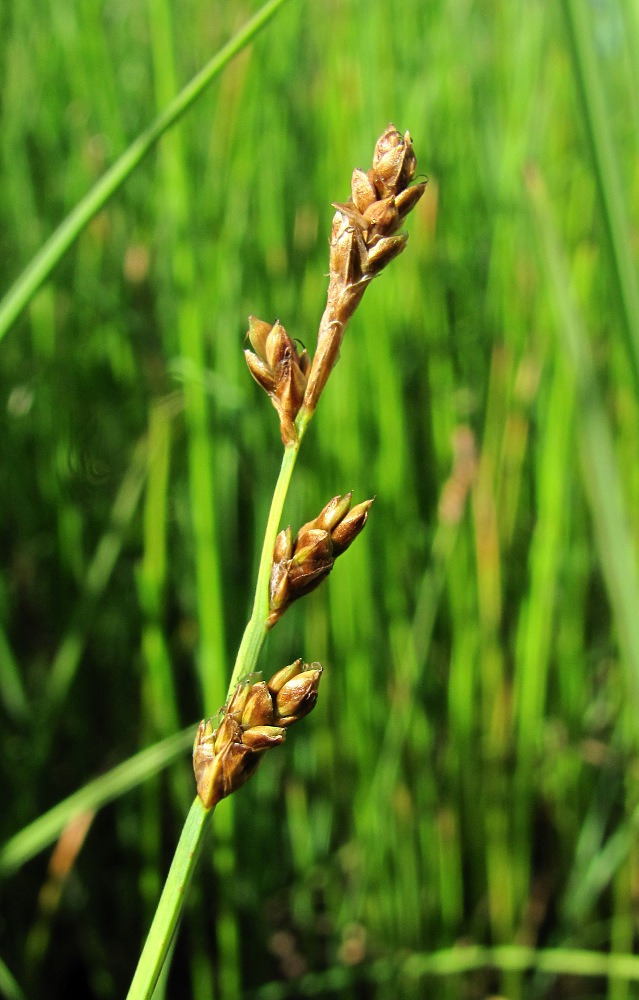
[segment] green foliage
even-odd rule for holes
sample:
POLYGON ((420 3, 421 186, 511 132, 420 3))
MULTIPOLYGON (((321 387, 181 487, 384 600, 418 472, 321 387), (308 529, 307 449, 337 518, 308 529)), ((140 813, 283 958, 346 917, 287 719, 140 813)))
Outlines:
MULTIPOLYGON (((389 120, 410 131, 429 188, 409 221, 409 248, 366 292, 299 458, 284 515, 296 529, 338 492, 377 497, 365 532, 318 591, 293 606, 269 637, 260 665, 268 674, 299 656, 325 664, 318 707, 236 797, 220 804, 193 883, 166 985, 169 996, 357 996, 401 996, 631 997, 639 974, 634 960, 636 894, 639 462, 636 242, 639 21, 633 0, 439 0, 291 1, 161 140, 82 232, 0 344, 2 421, 0 627, 1 909, 0 990, 6 995, 121 997, 128 986, 195 789, 181 729, 220 708, 251 603, 260 548, 281 452, 276 415, 247 372, 241 352, 249 313, 281 323, 311 351, 324 302, 332 202, 346 199, 352 167, 369 163, 374 142, 389 120)), ((8 289, 56 227, 180 89, 258 8, 254 3, 174 5, 15 0, 0 12, 2 95, 0 234, 2 289, 8 289)))

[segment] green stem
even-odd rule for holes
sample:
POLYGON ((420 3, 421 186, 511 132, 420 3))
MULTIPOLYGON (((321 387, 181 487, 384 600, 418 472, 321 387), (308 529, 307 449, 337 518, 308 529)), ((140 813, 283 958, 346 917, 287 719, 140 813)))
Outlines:
MULTIPOLYGON (((214 810, 206 810, 200 800, 196 798, 187 817, 161 897, 130 988, 127 1000, 148 1000, 151 996, 170 947, 185 899, 186 892, 202 847, 207 817, 214 810)), ((229 696, 242 677, 254 670, 260 650, 268 631, 269 585, 273 550, 291 478, 301 443, 312 414, 308 414, 298 422, 298 441, 285 449, 277 482, 274 491, 262 549, 252 614, 244 633, 228 689, 229 696)))
POLYGON ((0 302, 0 341, 83 229, 124 182, 159 139, 188 109, 207 86, 237 54, 241 52, 283 5, 288 0, 268 0, 252 19, 220 50, 180 92, 148 128, 144 130, 67 216, 27 266, 0 302))
POLYGON ((639 707, 639 623, 637 617, 639 602, 639 584, 634 547, 615 446, 614 431, 601 398, 587 333, 572 294, 569 269, 554 223, 545 186, 539 174, 531 169, 527 178, 533 218, 540 254, 557 319, 557 327, 575 384, 579 417, 577 432, 581 453, 583 478, 590 507, 596 543, 615 621, 622 666, 625 670, 628 692, 635 718, 639 707))
POLYGON ((198 797, 193 803, 184 825, 153 921, 132 981, 127 1000, 148 1000, 152 995, 174 935, 190 881, 202 848, 208 813, 198 797))
POLYGON ((245 630, 229 685, 229 694, 233 691, 243 676, 253 671, 260 651, 268 631, 269 597, 269 585, 273 551, 284 504, 301 441, 301 435, 297 443, 289 446, 285 449, 279 474, 272 500, 261 555, 252 614, 245 630))
POLYGON ((629 217, 627 196, 624 191, 611 125, 611 113, 606 101, 603 73, 597 58, 594 35, 592 10, 580 0, 565 0, 561 7, 564 13, 583 118, 587 132, 596 181, 603 210, 603 217, 613 261, 613 276, 617 283, 619 302, 625 323, 623 328, 630 370, 634 380, 635 391, 639 394, 639 288, 633 251, 632 225, 629 217))

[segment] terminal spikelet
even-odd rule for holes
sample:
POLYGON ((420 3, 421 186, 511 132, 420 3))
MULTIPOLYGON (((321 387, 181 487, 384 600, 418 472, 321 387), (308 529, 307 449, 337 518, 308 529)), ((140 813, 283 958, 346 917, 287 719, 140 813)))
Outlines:
POLYGON ((320 325, 317 347, 306 386, 303 404, 305 410, 313 412, 329 376, 339 356, 339 351, 347 324, 360 301, 368 284, 397 256, 405 249, 408 235, 397 231, 424 193, 426 181, 410 185, 416 170, 416 159, 409 133, 402 134, 393 124, 389 124, 376 144, 371 168, 366 172, 358 168, 353 173, 351 183, 351 199, 345 203, 333 203, 336 210, 333 220, 330 247, 330 270, 327 303, 320 325))

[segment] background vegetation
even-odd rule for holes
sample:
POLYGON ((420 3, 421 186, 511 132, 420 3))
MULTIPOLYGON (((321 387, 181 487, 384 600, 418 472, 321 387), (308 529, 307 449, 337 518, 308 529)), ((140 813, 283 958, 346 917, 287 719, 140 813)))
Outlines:
MULTIPOLYGON (((378 496, 366 530, 321 589, 289 611, 270 638, 262 664, 270 672, 300 655, 326 665, 318 708, 240 794, 220 805, 175 949, 167 990, 170 996, 481 997, 630 997, 639 995, 636 943, 638 898, 639 512, 639 313, 637 287, 639 16, 634 0, 292 0, 156 149, 90 225, 0 345, 1 421, 0 733, 2 874, 0 987, 7 997, 118 997, 125 993, 194 789, 188 751, 196 721, 220 706, 252 597, 260 541, 280 456, 276 416, 246 372, 242 350, 248 313, 282 323, 312 350, 325 293, 331 202, 347 197, 351 169, 369 163, 375 140, 389 121, 410 130, 429 188, 410 221, 409 249, 366 293, 301 454, 285 516, 295 527, 337 493, 378 496), (94 779, 88 791, 34 828, 32 821, 94 779)), ((1 114, 0 268, 7 289, 55 226, 178 89, 257 8, 255 2, 15 2, 0 7, 1 114)))

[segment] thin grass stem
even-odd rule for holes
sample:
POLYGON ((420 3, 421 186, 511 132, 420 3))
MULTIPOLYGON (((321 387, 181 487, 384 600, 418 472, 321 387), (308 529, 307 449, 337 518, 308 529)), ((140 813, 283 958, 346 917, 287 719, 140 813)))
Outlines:
POLYGON ((136 787, 173 762, 191 745, 193 737, 193 725, 147 748, 89 783, 45 813, 5 842, 0 851, 0 875, 6 875, 18 869, 37 854, 52 844, 72 820, 81 813, 98 809, 136 787))
POLYGON ((587 335, 571 291, 565 256, 555 228, 543 179, 539 173, 531 169, 528 175, 528 188, 541 261, 549 287, 561 343, 574 374, 580 416, 578 432, 582 461, 582 473, 590 508, 601 563, 617 631, 619 647, 625 672, 628 691, 635 707, 639 706, 639 623, 637 617, 639 602, 639 577, 609 418, 601 401, 587 335))
POLYGON ((196 797, 186 819, 152 924, 127 996, 129 1000, 139 1000, 151 997, 172 942, 190 881, 203 846, 203 840, 208 812, 201 803, 200 799, 196 797))
POLYGON ((114 569, 121 551, 126 532, 129 528, 142 494, 148 471, 148 441, 144 436, 136 443, 130 464, 114 500, 110 516, 110 523, 97 546, 83 581, 83 591, 75 615, 54 657, 46 682, 43 703, 49 716, 53 717, 63 703, 77 672, 86 643, 89 625, 114 569))
POLYGON ((593 976, 606 976, 615 975, 631 980, 639 980, 639 957, 632 955, 611 954, 580 949, 559 948, 555 949, 535 949, 527 946, 507 945, 493 948, 480 947, 457 947, 423 955, 415 954, 406 959, 402 971, 407 977, 415 978, 427 975, 445 976, 490 967, 513 971, 523 971, 531 969, 554 975, 593 976))
POLYGON ((265 533, 259 568, 252 614, 245 630, 237 656, 229 687, 230 694, 242 677, 254 670, 259 653, 267 633, 267 621, 269 610, 269 581, 273 550, 289 485, 299 450, 301 434, 297 443, 285 448, 279 475, 273 496, 265 533))
POLYGON ((244 49, 288 0, 268 0, 258 12, 193 78, 179 93, 149 127, 142 132, 61 223, 17 279, 0 302, 0 336, 1 340, 83 229, 127 179, 160 138, 191 106, 204 90, 220 73, 232 59, 244 49))
MULTIPOLYGON (((211 810, 206 810, 197 797, 188 816, 146 941, 128 995, 128 1000, 146 1000, 151 996, 169 950, 185 898, 185 892, 201 850, 206 826, 205 819, 211 810)), ((229 696, 241 678, 253 671, 268 630, 267 625, 269 605, 269 582, 273 550, 289 485, 303 436, 310 419, 310 415, 299 431, 296 443, 285 448, 280 471, 273 495, 261 555, 252 615, 247 625, 239 648, 228 691, 229 696)))
POLYGON ((0 992, 6 1000, 25 1000, 25 994, 6 964, 0 958, 0 992))
POLYGON ((639 394, 639 286, 632 250, 632 242, 624 192, 610 124, 610 113, 607 109, 600 68, 593 38, 593 12, 579 0, 567 0, 562 6, 564 14, 584 121, 589 141, 593 165, 613 262, 612 272, 617 284, 621 309, 625 324, 625 336, 628 358, 634 381, 635 392, 639 394))

